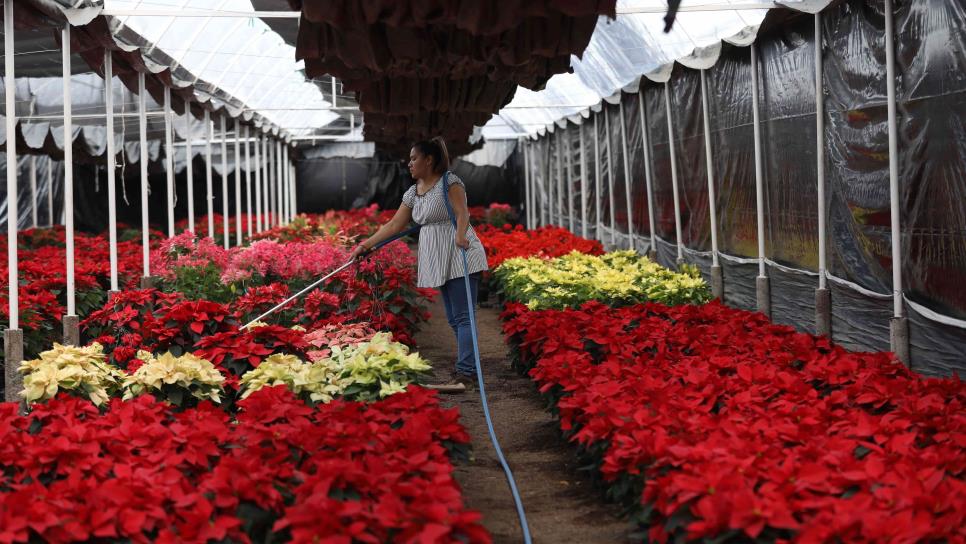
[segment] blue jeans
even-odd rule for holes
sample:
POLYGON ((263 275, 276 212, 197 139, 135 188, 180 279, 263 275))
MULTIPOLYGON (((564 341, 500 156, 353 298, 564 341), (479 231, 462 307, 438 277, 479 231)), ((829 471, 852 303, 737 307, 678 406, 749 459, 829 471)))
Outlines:
MULTIPOLYGON (((470 315, 466 293, 465 279, 461 276, 448 281, 439 288, 442 296, 448 322, 456 337, 458 350, 456 369, 457 373, 472 376, 476 376, 476 371, 470 315)), ((470 274, 472 301, 475 307, 477 299, 480 273, 470 274)))

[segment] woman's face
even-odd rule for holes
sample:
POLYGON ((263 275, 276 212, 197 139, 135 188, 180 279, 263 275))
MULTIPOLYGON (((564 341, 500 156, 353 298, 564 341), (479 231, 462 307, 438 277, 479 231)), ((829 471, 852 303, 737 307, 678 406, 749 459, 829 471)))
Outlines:
POLYGON ((428 178, 433 172, 433 168, 432 159, 426 155, 422 154, 419 150, 414 147, 410 152, 409 169, 411 176, 415 179, 419 179, 428 178))

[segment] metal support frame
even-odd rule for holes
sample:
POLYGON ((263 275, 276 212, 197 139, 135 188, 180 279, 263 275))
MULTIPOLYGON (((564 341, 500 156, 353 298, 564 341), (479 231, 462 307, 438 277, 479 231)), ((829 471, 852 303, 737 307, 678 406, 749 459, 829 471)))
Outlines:
POLYGON ((646 110, 646 103, 644 99, 644 89, 642 85, 638 93, 639 107, 639 113, 642 135, 642 146, 644 154, 644 165, 646 196, 647 200, 650 237, 650 248, 649 253, 653 259, 656 255, 656 221, 654 209, 654 198, 652 178, 651 157, 651 148, 648 124, 646 110))
POLYGON ((165 84, 163 95, 164 123, 165 151, 166 199, 167 231, 169 239, 175 235, 175 216, 174 212, 175 200, 174 174, 172 121, 171 98, 171 89, 165 84))
POLYGON ((540 211, 541 209, 541 225, 550 225, 552 220, 551 199, 552 195, 550 191, 551 186, 550 179, 550 143, 548 138, 546 145, 546 153, 540 153, 537 160, 541 173, 540 191, 538 192, 541 202, 540 211))
MULTIPOLYGON (((21 400, 19 395, 22 384, 22 376, 18 370, 23 358, 23 331, 19 328, 17 235, 18 231, 18 212, 17 205, 8 206, 7 216, 8 254, 8 306, 9 324, 3 335, 5 360, 3 365, 5 382, 4 400, 8 402, 17 402, 21 400)), ((3 3, 4 54, 5 122, 7 159, 6 164, 6 182, 8 202, 17 202, 17 189, 16 129, 15 80, 14 14, 14 2, 8 1, 3 3)))
POLYGON ((595 235, 598 240, 603 242, 602 235, 602 221, 601 216, 602 212, 601 197, 602 183, 601 179, 602 175, 600 147, 598 135, 599 131, 598 123, 600 114, 598 113, 594 115, 594 134, 595 170, 595 200, 596 222, 595 235))
POLYGON ((147 144, 146 92, 145 81, 145 76, 143 72, 138 73, 139 134, 139 151, 140 185, 141 215, 142 240, 143 278, 150 278, 150 264, 149 255, 150 251, 149 234, 148 183, 148 166, 149 156, 147 144))
MULTIPOLYGON (((16 122, 15 55, 13 13, 13 2, 3 2, 4 14, 3 22, 4 32, 4 65, 6 153, 6 186, 8 202, 16 202, 18 194, 17 178, 18 174, 18 165, 16 147, 16 122)), ((9 329, 19 330, 19 307, 18 302, 19 288, 17 243, 19 212, 17 205, 7 206, 8 290, 8 301, 9 329)), ((13 362, 7 360, 6 365, 17 364, 21 361, 13 362)))
POLYGON ((623 152, 623 163, 625 178, 625 188, 628 230, 629 249, 634 250, 635 248, 633 215, 632 196, 631 186, 632 182, 629 163, 629 156, 626 132, 626 123, 622 96, 619 105, 619 110, 622 148, 623 152))
POLYGON ((275 174, 274 199, 276 218, 276 226, 283 225, 282 202, 282 185, 283 181, 282 176, 283 169, 282 150, 282 144, 280 139, 275 138, 275 174))
POLYGON ((563 178, 567 185, 566 190, 568 217, 568 229, 571 233, 575 233, 575 223, 574 200, 573 189, 575 176, 573 170, 572 137, 570 131, 569 123, 568 128, 562 136, 566 143, 564 147, 566 162, 566 176, 563 178))
POLYGON ((245 152, 245 180, 246 188, 245 192, 246 196, 246 212, 247 234, 250 238, 253 234, 253 228, 252 189, 252 175, 251 146, 249 141, 250 133, 250 128, 247 124, 244 128, 245 152))
POLYGON ((759 76, 757 44, 752 43, 750 49, 752 78, 752 102, 755 170, 757 235, 759 275, 756 279, 756 295, 757 309, 766 315, 771 316, 770 295, 770 286, 766 268, 764 210, 764 187, 760 119, 759 90, 759 76))
POLYGON ((716 194, 714 183, 713 156, 711 136, 709 99, 706 87, 706 70, 702 69, 700 75, 705 151, 708 191, 708 203, 712 249, 712 264, 710 272, 712 292, 713 297, 724 300, 722 269, 719 262, 719 255, 717 231, 716 194))
POLYGON ((243 242, 242 213, 242 202, 241 198, 242 191, 240 167, 240 144, 239 140, 240 132, 240 119, 236 118, 234 121, 234 160, 235 194, 235 213, 236 235, 236 246, 241 246, 243 242))
POLYGON ((222 134, 221 149, 221 159, 222 171, 221 175, 222 197, 223 235, 223 245, 225 249, 229 249, 230 245, 230 228, 229 205, 228 179, 227 148, 227 127, 225 114, 219 117, 221 136, 222 134))
POLYGON ((254 150, 255 163, 254 167, 255 183, 255 207, 256 231, 260 233, 263 229, 262 210, 262 154, 262 140, 260 134, 256 134, 253 146, 254 150))
POLYGON ((894 12, 892 0, 885 0, 886 54, 887 106, 889 147, 890 214, 893 303, 893 317, 890 322, 890 345, 897 358, 908 365, 912 363, 910 350, 908 321, 905 315, 903 303, 903 288, 902 273, 903 259, 901 239, 902 238, 900 208, 901 201, 898 162, 897 98, 896 93, 894 12))
POLYGON ((48 226, 53 227, 55 223, 54 222, 53 190, 53 175, 54 161, 48 157, 47 162, 46 176, 47 189, 48 226))
POLYGON ((29 160, 29 181, 31 189, 31 222, 32 228, 38 228, 38 216, 37 193, 37 171, 36 156, 32 155, 29 160))
MULTIPOLYGON (((62 77, 64 108, 64 164, 65 168, 64 187, 65 230, 66 276, 66 306, 67 316, 75 316, 76 312, 74 236, 73 189, 73 139, 71 81, 71 62, 70 25, 66 24, 62 30, 62 57, 63 79, 62 77)), ((65 343, 69 338, 67 332, 65 322, 65 343)))
POLYGON ((588 202, 587 191, 588 187, 586 154, 585 149, 584 124, 582 123, 578 128, 579 161, 580 167, 581 205, 581 236, 587 239, 587 212, 588 202))
POLYGON ((117 231, 116 192, 116 153, 114 125, 113 70, 113 58, 110 50, 105 50, 104 65, 105 93, 106 131, 107 148, 106 152, 107 158, 107 177, 109 236, 110 282, 112 291, 119 291, 118 274, 117 231))
POLYGON ((214 239, 214 208, 212 158, 213 127, 210 117, 210 112, 206 109, 204 112, 203 121, 205 128, 206 177, 206 201, 208 232, 208 237, 214 239))
POLYGON ((185 141, 187 194, 188 220, 188 230, 194 233, 195 229, 194 183, 193 168, 193 158, 192 141, 193 137, 192 128, 190 107, 191 99, 187 98, 185 102, 185 123, 186 137, 185 141))
POLYGON ((819 283, 815 293, 816 301, 816 332, 820 335, 831 335, 831 303, 830 292, 827 287, 827 268, 825 182, 825 158, 823 68, 823 58, 821 26, 821 14, 817 12, 814 16, 814 52, 815 74, 816 118, 816 155, 817 205, 818 235, 818 269, 819 283))
POLYGON ((617 243, 616 236, 616 226, 614 192, 614 173, 613 156, 611 142, 611 132, 609 120, 609 115, 606 110, 606 108, 602 108, 602 112, 604 116, 606 138, 605 145, 605 150, 607 155, 608 161, 607 175, 608 179, 608 198, 609 202, 610 232, 610 244, 616 247, 617 243))
POLYGON ((268 207, 268 228, 270 229, 276 226, 277 217, 275 208, 276 204, 276 182, 277 184, 276 171, 277 164, 276 147, 270 134, 266 142, 267 148, 266 156, 268 169, 266 179, 268 183, 267 187, 268 207))
POLYGON ((670 80, 664 83, 665 91, 665 101, 667 121, 672 180, 672 189, 674 201, 674 213, 676 234, 677 254, 677 260, 679 264, 684 262, 683 249, 683 241, 680 211, 680 204, 675 146, 674 141, 673 123, 671 111, 670 88, 670 80))

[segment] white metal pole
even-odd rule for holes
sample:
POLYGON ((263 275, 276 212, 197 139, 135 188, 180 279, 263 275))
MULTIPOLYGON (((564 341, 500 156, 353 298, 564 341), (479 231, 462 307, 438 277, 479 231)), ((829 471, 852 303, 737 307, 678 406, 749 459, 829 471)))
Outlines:
POLYGON ((164 120, 165 154, 166 191, 167 231, 169 239, 175 235, 174 205, 175 207, 174 188, 174 168, 173 157, 174 149, 173 145, 172 124, 171 95, 170 87, 165 85, 163 94, 164 120))
POLYGON ((711 145, 709 104, 706 87, 706 70, 701 69, 700 76, 703 114, 706 158, 706 165, 708 188, 709 209, 712 247, 712 266, 719 266, 716 207, 716 195, 714 183, 713 166, 713 155, 711 145))
POLYGON ((240 144, 239 140, 241 135, 239 119, 237 117, 234 121, 234 164, 235 198, 235 214, 236 236, 236 245, 241 247, 243 238, 242 219, 242 190, 240 170, 240 144))
POLYGON ((112 291, 118 291, 117 219, 116 206, 116 149, 114 137, 113 63, 111 50, 105 50, 104 67, 105 91, 106 134, 107 146, 107 175, 109 235, 110 281, 112 291))
POLYGON ((53 215, 54 211, 53 200, 53 194, 54 190, 53 185, 53 175, 54 161, 48 157, 46 161, 47 168, 46 169, 47 202, 48 214, 48 226, 53 227, 55 223, 53 215))
POLYGON ((606 139, 605 144, 605 149, 608 160, 608 187, 610 222, 609 228, 611 233, 610 243, 616 247, 616 223, 615 212, 614 189, 614 172, 613 157, 611 143, 611 131, 609 121, 609 115, 604 108, 602 111, 604 115, 606 139))
POLYGON ((283 163, 281 155, 282 145, 280 139, 275 139, 275 176, 274 193, 273 195, 275 207, 276 219, 275 225, 277 226, 282 224, 282 209, 281 204, 282 196, 281 192, 282 176, 282 167, 283 163))
POLYGON ((601 220, 602 210, 601 196, 602 188, 602 172, 600 148, 600 144, 598 136, 599 132, 599 113, 594 115, 594 135, 593 139, 594 143, 595 161, 595 201, 596 223, 596 238, 603 243, 602 234, 602 218, 601 220))
POLYGON ((290 165, 291 177, 291 188, 292 214, 293 220, 297 215, 297 171, 296 166, 294 162, 290 165))
POLYGON ((223 237, 223 244, 225 249, 229 249, 230 245, 229 212, 228 183, 227 144, 227 131, 225 114, 220 115, 221 143, 221 160, 222 172, 221 176, 222 194, 223 237))
POLYGON ((527 228, 532 229, 537 226, 536 198, 535 181, 535 177, 533 171, 533 161, 534 155, 530 139, 526 138, 523 143, 525 162, 525 179, 527 214, 527 228))
POLYGON ((193 172, 193 157, 192 142, 193 138, 192 125, 192 119, 190 107, 191 100, 190 97, 185 102, 185 118, 186 140, 185 144, 186 162, 187 200, 188 212, 188 228, 193 234, 195 231, 194 185, 193 172))
POLYGON ((647 121, 646 106, 644 98, 644 88, 642 86, 638 93, 639 105, 639 113, 642 135, 642 144, 644 156, 645 181, 649 220, 650 238, 650 248, 652 253, 656 252, 656 221, 654 209, 654 199, 652 185, 651 154, 651 148, 649 134, 649 129, 647 121))
POLYGON ((210 119, 210 112, 206 109, 204 112, 203 120, 205 128, 206 177, 206 195, 207 211, 208 237, 214 239, 214 209, 212 157, 213 126, 210 119))
POLYGON ((31 188, 31 207, 32 227, 37 229, 38 223, 37 187, 37 176, 36 157, 32 155, 29 160, 29 180, 31 188))
POLYGON ((143 277, 150 277, 150 269, 149 254, 150 250, 149 237, 148 183, 148 152, 147 141, 146 92, 145 77, 144 72, 138 72, 139 132, 139 148, 141 203, 143 277))
MULTIPOLYGON (((561 136, 565 136, 566 143, 565 147, 566 157, 566 175, 563 179, 567 185, 566 190, 569 229, 573 234, 575 231, 575 222, 574 199, 573 191, 574 185, 574 181, 572 143, 572 138, 568 125, 568 130, 561 136)), ((579 131, 579 125, 577 127, 579 131)))
POLYGON ((579 147, 581 202, 581 236, 587 239, 587 217, 588 197, 587 193, 588 189, 587 168, 587 164, 585 148, 584 123, 578 126, 579 134, 578 143, 579 147))
POLYGON ((264 223, 266 230, 270 230, 274 225, 274 216, 273 218, 274 206, 273 190, 274 184, 274 156, 273 152, 274 148, 272 144, 270 133, 265 136, 265 147, 266 169, 264 181, 265 182, 264 195, 265 200, 263 204, 265 215, 264 223))
POLYGON ((247 124, 244 129, 246 172, 245 170, 246 196, 246 212, 247 234, 249 238, 253 235, 252 198, 252 175, 251 146, 249 141, 250 135, 250 128, 247 124))
POLYGON ((19 281, 18 272, 17 235, 18 231, 17 182, 18 167, 16 149, 16 95, 14 66, 15 62, 13 11, 13 2, 3 2, 4 14, 4 65, 6 153, 6 186, 8 203, 14 203, 7 206, 8 286, 8 297, 9 329, 14 330, 19 329, 19 312, 18 295, 19 281))
POLYGON ((676 233, 677 255, 678 261, 683 260, 683 248, 682 231, 680 213, 680 204, 677 173, 676 156, 671 109, 670 90, 669 81, 665 83, 665 100, 668 128, 668 133, 670 156, 672 180, 672 188, 674 200, 674 212, 676 233))
POLYGON ((283 167, 283 189, 284 196, 283 201, 284 221, 287 225, 291 221, 290 200, 290 179, 289 156, 289 148, 287 143, 284 143, 282 147, 283 153, 283 159, 282 163, 283 167))
POLYGON ((280 149, 279 143, 277 139, 273 139, 274 143, 272 151, 272 173, 273 177, 270 191, 272 207, 271 210, 273 214, 272 219, 272 227, 280 225, 279 218, 279 199, 280 149))
POLYGON ((562 143, 563 129, 557 127, 556 134, 556 170, 557 174, 554 181, 554 188, 555 196, 554 200, 556 213, 556 224, 563 227, 563 197, 562 193, 563 185, 563 156, 562 143))
POLYGON ((893 4, 892 0, 886 0, 885 4, 887 97, 888 101, 887 113, 888 117, 890 199, 892 270, 894 309, 894 318, 900 318, 904 316, 903 300, 901 235, 900 212, 900 194, 898 164, 897 102, 895 80, 895 48, 893 4))
POLYGON ((547 135, 546 142, 546 153, 539 153, 538 162, 541 173, 541 190, 539 194, 541 202, 541 225, 548 225, 552 223, 552 192, 550 156, 550 151, 551 137, 547 135))
POLYGON ((65 221, 66 281, 67 315, 72 316, 76 315, 74 243, 73 184, 72 137, 71 57, 70 36, 70 25, 66 24, 62 30, 62 49, 64 128, 64 142, 65 190, 65 221))
POLYGON ((623 163, 625 178, 625 188, 628 230, 629 249, 634 250, 635 248, 633 215, 632 196, 631 186, 632 182, 629 163, 629 155, 626 132, 626 123, 623 104, 623 95, 619 105, 621 136, 623 155, 623 163))
POLYGON ((257 232, 261 233, 263 229, 262 212, 262 166, 263 160, 262 145, 262 139, 261 134, 256 134, 254 145, 255 163, 255 191, 256 213, 256 220, 257 232))
POLYGON ((824 144, 824 107, 822 50, 821 27, 821 14, 817 12, 814 16, 815 38, 815 81, 816 103, 816 125, 817 135, 816 140, 818 219, 819 265, 819 289, 825 289, 827 264, 826 259, 826 234, 824 144))
POLYGON ((757 227, 759 265, 759 277, 763 278, 767 277, 765 258, 764 196, 760 122, 759 115, 760 108, 759 103, 759 73, 757 53, 757 44, 752 43, 750 47, 751 51, 753 123, 756 197, 757 227))

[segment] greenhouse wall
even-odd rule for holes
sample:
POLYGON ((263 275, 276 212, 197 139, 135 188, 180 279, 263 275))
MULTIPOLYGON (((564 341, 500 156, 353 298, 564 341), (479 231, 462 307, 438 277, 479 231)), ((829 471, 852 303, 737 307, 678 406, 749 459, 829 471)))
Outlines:
MULTIPOLYGON (((641 252, 653 249, 659 263, 674 267, 679 258, 698 265, 709 280, 713 258, 706 135, 710 133, 711 174, 725 303, 754 310, 760 256, 770 283, 772 320, 815 333, 815 290, 819 285, 819 220, 816 103, 815 17, 783 14, 766 17, 757 38, 764 232, 764 255, 759 255, 752 86, 751 48, 723 44, 717 62, 705 71, 709 126, 705 126, 702 105, 702 72, 676 63, 666 84, 642 78, 637 91, 605 99, 587 118, 562 122, 530 145, 538 220, 546 213, 550 222, 569 227, 568 212, 556 206, 557 149, 565 151, 559 162, 587 160, 588 209, 582 213, 579 200, 574 211, 600 226, 592 235, 611 247, 633 247, 641 252), (580 130, 591 135, 596 127, 597 141, 585 137, 583 148, 560 147, 559 141, 579 141, 580 130), (648 146, 653 202, 647 200, 644 141, 648 146), (628 153, 629 187, 623 167, 625 142, 628 153), (648 213, 655 214, 653 238, 648 213)), ((904 308, 910 322, 911 368, 926 374, 945 374, 966 369, 966 214, 966 2, 928 1, 900 4, 895 15, 901 244, 904 308)), ((851 0, 824 10, 819 16, 822 50, 825 199, 827 269, 825 275, 832 302, 832 339, 856 350, 889 350, 893 308, 888 119, 885 73, 884 13, 879 2, 851 0)))

